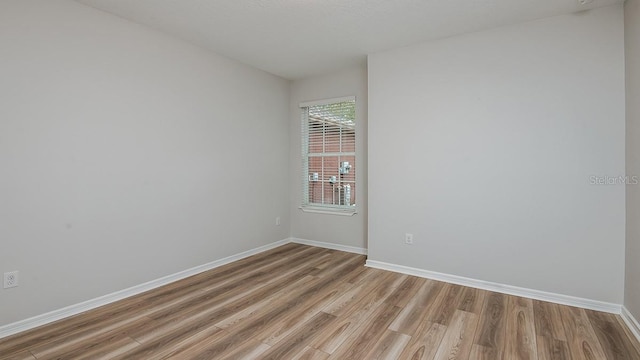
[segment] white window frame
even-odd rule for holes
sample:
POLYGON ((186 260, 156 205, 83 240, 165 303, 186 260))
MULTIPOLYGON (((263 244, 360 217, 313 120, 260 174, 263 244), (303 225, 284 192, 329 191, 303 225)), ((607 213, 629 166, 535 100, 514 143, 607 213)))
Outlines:
MULTIPOLYGON (((327 204, 309 203, 309 156, 308 152, 309 146, 309 131, 308 108, 314 106, 321 105, 325 105, 342 102, 352 101, 356 101, 356 96, 347 96, 345 97, 334 98, 314 101, 302 102, 299 105, 301 113, 302 143, 302 204, 299 208, 305 212, 328 214, 337 215, 351 216, 357 213, 357 208, 358 198, 356 195, 356 204, 351 206, 347 205, 337 205, 327 204)), ((347 156, 354 156, 357 162, 357 136, 358 131, 355 129, 356 142, 354 152, 340 152, 340 154, 347 156)), ((336 153, 326 153, 325 157, 336 155, 336 153)), ((354 184, 357 184, 358 175, 356 171, 354 184)))

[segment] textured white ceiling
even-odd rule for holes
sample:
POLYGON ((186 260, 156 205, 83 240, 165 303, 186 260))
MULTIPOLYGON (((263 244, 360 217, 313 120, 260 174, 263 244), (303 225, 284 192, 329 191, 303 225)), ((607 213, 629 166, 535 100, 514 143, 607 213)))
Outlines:
POLYGON ((596 0, 582 7, 577 0, 75 0, 85 4, 176 36, 218 53, 288 79, 294 79, 326 72, 365 61, 366 54, 409 45, 433 39, 556 15, 570 13, 623 2, 623 0, 596 0))

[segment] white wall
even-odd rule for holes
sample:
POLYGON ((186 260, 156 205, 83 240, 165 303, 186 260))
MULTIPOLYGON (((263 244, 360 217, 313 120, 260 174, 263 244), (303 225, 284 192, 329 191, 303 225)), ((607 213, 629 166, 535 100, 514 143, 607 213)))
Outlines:
POLYGON ((37 1, 7 0, 0 2, 0 234, 0 272, 20 270, 20 287, 0 291, 0 326, 121 289, 289 237, 289 164, 289 82, 208 52, 146 28, 73 2, 55 0, 37 1), (283 226, 275 227, 275 216, 283 217, 283 226))
POLYGON ((366 146, 367 96, 367 74, 366 65, 347 69, 328 74, 294 81, 291 86, 290 109, 290 163, 291 169, 290 178, 291 190, 290 194, 291 204, 291 237, 298 238, 360 248, 367 248, 366 240, 367 202, 366 182, 367 172, 366 146), (340 97, 356 95, 356 203, 358 213, 350 217, 346 216, 306 213, 299 209, 302 201, 301 156, 301 115, 299 106, 300 102, 340 97))
POLYGON ((369 56, 369 259, 543 291, 620 304, 623 300, 625 205, 624 185, 590 185, 590 176, 621 176, 625 171, 623 16, 621 4, 611 7, 468 34, 369 56), (413 233, 415 245, 404 245, 404 233, 413 233))
MULTIPOLYGON (((626 156, 627 176, 640 176, 640 44, 640 0, 627 0, 624 5, 625 19, 626 86, 626 156)), ((636 319, 640 319, 640 185, 629 185, 626 189, 626 261, 625 294, 624 304, 636 319)))

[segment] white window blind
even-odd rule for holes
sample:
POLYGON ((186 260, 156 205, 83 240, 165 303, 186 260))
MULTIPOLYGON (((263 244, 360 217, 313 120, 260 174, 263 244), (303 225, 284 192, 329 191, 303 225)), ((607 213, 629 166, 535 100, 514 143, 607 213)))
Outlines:
POLYGON ((356 185, 356 158, 355 143, 356 133, 355 124, 355 97, 349 97, 324 101, 305 103, 301 104, 302 116, 303 204, 303 208, 312 207, 340 211, 355 211, 356 199, 355 195, 356 185))

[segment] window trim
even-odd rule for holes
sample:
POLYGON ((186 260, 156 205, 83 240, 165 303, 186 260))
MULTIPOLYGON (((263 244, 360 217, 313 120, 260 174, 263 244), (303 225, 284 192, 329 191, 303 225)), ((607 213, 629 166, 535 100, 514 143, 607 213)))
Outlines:
POLYGON ((344 97, 340 97, 320 100, 301 102, 299 105, 300 108, 315 106, 320 105, 326 105, 341 102, 356 101, 356 97, 354 96, 346 96, 344 97))
POLYGON ((347 216, 352 216, 358 213, 357 209, 355 208, 357 205, 350 208, 335 208, 328 206, 303 205, 302 205, 299 209, 307 213, 313 213, 334 215, 347 216))
MULTIPOLYGON (((302 203, 298 208, 304 212, 333 215, 350 216, 357 214, 358 203, 356 199, 356 205, 350 207, 318 204, 305 204, 304 194, 301 203, 302 203)), ((298 107, 301 109, 319 105, 326 105, 335 103, 353 101, 357 103, 356 96, 345 96, 343 97, 331 98, 319 100, 301 102, 298 107)), ((305 121, 301 121, 301 134, 308 136, 308 117, 305 121)), ((304 148, 305 144, 309 141, 302 138, 302 159, 304 165, 305 161, 305 157, 308 157, 308 154, 304 148)), ((357 122, 356 120, 356 129, 354 129, 356 133, 356 148, 353 156, 358 160, 357 141, 357 122)), ((358 177, 356 173, 355 184, 358 182, 358 177)), ((305 170, 303 165, 302 173, 305 170)))

